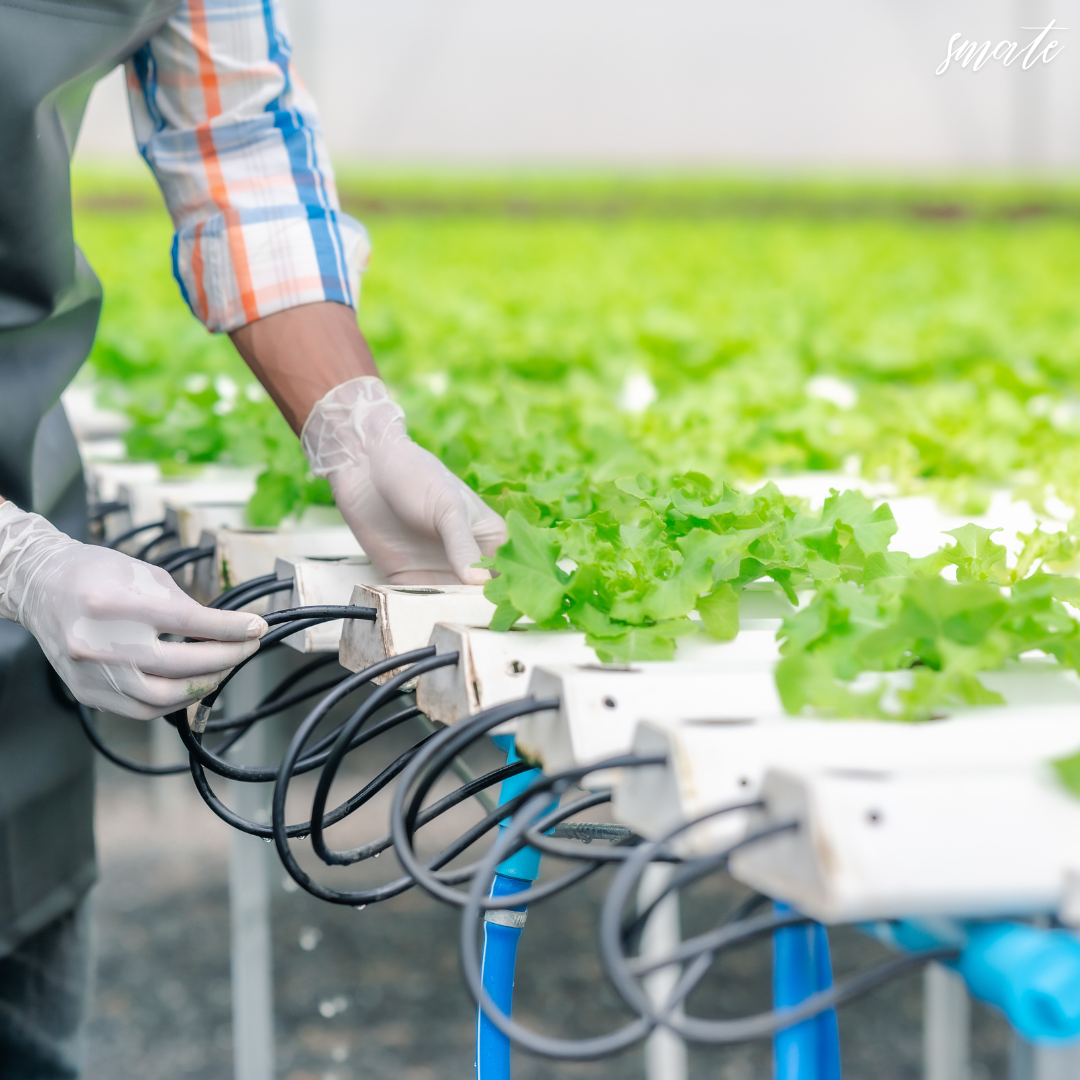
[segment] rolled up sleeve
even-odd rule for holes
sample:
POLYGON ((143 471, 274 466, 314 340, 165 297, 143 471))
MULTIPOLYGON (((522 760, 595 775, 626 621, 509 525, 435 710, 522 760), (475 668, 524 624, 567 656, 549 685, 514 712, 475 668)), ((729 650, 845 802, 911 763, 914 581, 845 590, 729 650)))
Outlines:
POLYGON ((331 300, 355 307, 371 246, 363 226, 341 211, 332 170, 315 105, 296 74, 278 0, 186 0, 158 33, 127 62, 127 82, 136 139, 162 190, 175 227, 172 255, 174 274, 193 313, 212 331, 230 331, 275 312, 308 303, 331 300))

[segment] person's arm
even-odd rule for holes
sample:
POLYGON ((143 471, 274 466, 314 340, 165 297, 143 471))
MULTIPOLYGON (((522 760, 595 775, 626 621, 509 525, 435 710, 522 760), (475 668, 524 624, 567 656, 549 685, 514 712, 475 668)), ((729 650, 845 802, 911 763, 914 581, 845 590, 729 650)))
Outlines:
POLYGON ((316 403, 335 387, 359 377, 379 375, 369 347, 359 329, 354 309, 341 304, 324 302, 291 308, 252 322, 232 332, 229 337, 298 436, 316 403))
POLYGON ((393 582, 480 582, 489 575, 472 565, 506 539, 502 520, 435 458, 407 437, 401 410, 390 399, 355 320, 359 278, 370 248, 363 227, 341 212, 315 106, 293 70, 279 0, 258 7, 225 0, 187 0, 129 64, 129 94, 139 147, 155 172, 175 222, 174 270, 192 311, 211 330, 227 332, 301 439, 314 474, 329 478, 339 509, 376 567, 393 582))
POLYGON ((482 583, 489 574, 473 565, 484 555, 491 555, 506 538, 503 520, 438 460, 407 437, 402 410, 390 399, 350 308, 330 302, 297 307, 257 320, 232 333, 234 343, 299 435, 313 472, 329 479, 338 507, 375 566, 392 582, 413 584, 482 583))

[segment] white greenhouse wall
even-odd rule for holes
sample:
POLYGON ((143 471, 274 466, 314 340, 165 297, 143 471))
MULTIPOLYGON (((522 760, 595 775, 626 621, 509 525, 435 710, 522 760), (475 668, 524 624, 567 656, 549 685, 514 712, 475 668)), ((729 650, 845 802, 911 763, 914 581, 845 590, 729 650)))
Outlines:
MULTIPOLYGON (((1073 0, 614 0, 286 0, 299 70, 320 101, 330 145, 339 158, 382 163, 696 165, 873 169, 1062 166, 1080 163, 1080 4, 1073 0), (1065 49, 1048 65, 953 69, 936 76, 950 37, 1029 41, 1036 35, 1022 26, 1043 25, 1056 18, 1065 49)), ((113 156, 130 153, 130 134, 121 86, 115 74, 95 92, 80 145, 82 154, 113 156)))

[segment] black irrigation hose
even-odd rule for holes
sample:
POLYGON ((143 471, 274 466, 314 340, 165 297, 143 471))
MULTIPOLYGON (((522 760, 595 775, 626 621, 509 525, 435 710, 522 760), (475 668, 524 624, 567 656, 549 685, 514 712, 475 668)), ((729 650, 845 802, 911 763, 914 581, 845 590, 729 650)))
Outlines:
POLYGON ((260 649, 236 665, 213 691, 203 699, 198 708, 204 722, 209 719, 209 714, 224 687, 255 657, 263 653, 265 649, 283 639, 310 627, 341 618, 374 621, 376 614, 375 609, 367 607, 325 605, 288 609, 270 613, 263 618, 273 628, 260 641, 260 649))
POLYGON ((293 579, 282 579, 272 578, 271 581, 255 587, 249 587, 232 595, 226 603, 220 605, 223 609, 236 610, 264 597, 287 591, 291 592, 294 584, 293 579))
POLYGON ((319 656, 309 664, 291 673, 269 692, 254 709, 235 717, 208 721, 204 730, 208 732, 226 730, 247 726, 251 723, 296 704, 305 699, 330 690, 346 677, 348 673, 341 674, 285 697, 286 692, 309 675, 330 663, 339 661, 337 654, 327 653, 319 656))
POLYGON ((77 701, 77 713, 83 729, 94 748, 108 760, 122 768, 135 773, 151 776, 177 775, 188 771, 189 767, 187 761, 175 765, 159 766, 147 765, 121 755, 112 750, 103 742, 94 725, 89 708, 77 701))
POLYGON ((461 963, 466 984, 471 994, 490 1021, 518 1046, 539 1055, 560 1060, 593 1060, 622 1052, 645 1038, 656 1024, 643 1014, 612 1033, 585 1039, 563 1039, 546 1036, 523 1027, 500 1010, 484 987, 476 937, 485 897, 498 864, 509 855, 515 842, 548 805, 551 796, 545 791, 534 795, 522 808, 482 860, 473 878, 462 912, 460 936, 461 963))
MULTIPOLYGON (((623 926, 622 931, 624 945, 635 939, 657 906, 671 893, 686 887, 711 874, 726 862, 729 853, 725 850, 712 855, 684 861, 664 886, 650 901, 646 906, 638 910, 634 918, 623 926)), ((764 805, 757 801, 733 806, 732 809, 753 809, 764 805)))
MULTIPOLYGON (((314 670, 337 658, 332 654, 327 654, 291 674, 266 695, 258 708, 231 721, 212 721, 207 730, 241 729, 212 749, 214 754, 223 753, 245 733, 253 723, 324 691, 341 681, 345 676, 304 689, 285 697, 285 692, 314 670)), ((104 756, 115 764, 134 773, 153 776, 175 775, 190 771, 189 761, 167 766, 152 766, 127 758, 112 750, 104 743, 96 729, 89 708, 75 701, 81 724, 91 744, 104 756)), ((166 717, 175 726, 178 713, 166 717)), ((181 712, 182 722, 187 727, 186 713, 181 712)))
MULTIPOLYGON (((313 823, 311 838, 313 849, 323 862, 333 866, 339 856, 326 848, 321 824, 330 788, 353 739, 370 716, 415 677, 427 671, 458 664, 458 653, 450 653, 423 658, 407 669, 399 672, 377 688, 341 729, 321 773, 312 804, 311 819, 313 823)), ((410 758, 423 742, 409 752, 410 758)), ((424 742, 438 736, 432 733, 424 742)), ((409 763, 402 760, 401 769, 409 763)))
POLYGON ((91 522, 100 522, 107 516, 111 514, 127 510, 130 508, 128 503, 119 501, 109 501, 88 507, 88 520, 91 522))
MULTIPOLYGON (((542 811, 548 796, 539 791, 522 807, 482 861, 473 877, 461 921, 461 961, 468 989, 484 1013, 499 1030, 520 1047, 538 1055, 559 1060, 594 1060, 621 1052, 645 1038, 658 1024, 668 1023, 668 1013, 673 1012, 699 981, 708 966, 699 964, 684 975, 666 1002, 664 1016, 657 1017, 646 999, 646 1008, 639 1008, 637 1000, 630 1002, 639 1017, 613 1032, 585 1039, 564 1039, 542 1035, 520 1025, 500 1010, 484 988, 476 939, 476 925, 485 906, 485 895, 498 863, 520 844, 542 811)), ((638 846, 617 874, 616 881, 634 883, 646 864, 660 852, 671 836, 662 841, 638 846)), ((617 950, 620 939, 618 917, 626 897, 625 890, 615 907, 614 933, 617 950)), ((612 908, 614 883, 605 902, 605 912, 612 908)), ((715 810, 711 816, 740 809, 742 805, 715 810)), ((754 842, 762 837, 746 837, 732 848, 754 842)), ((569 777, 555 788, 566 790, 569 777)), ((791 912, 790 918, 805 921, 805 917, 791 912)), ((525 894, 514 894, 521 904, 525 894)), ((652 759, 641 759, 639 764, 652 763, 652 759)), ((612 767, 609 762, 592 768, 612 767)), ((640 997, 645 997, 633 983, 640 997)), ((672 963, 666 958, 663 967, 672 963)))
MULTIPOLYGON (((282 587, 287 583, 277 578, 276 574, 272 573, 243 582, 224 591, 206 605, 216 609, 226 609, 240 596, 247 592, 280 581, 282 587)), ((290 589, 293 583, 290 578, 287 582, 290 589)))
MULTIPOLYGON (((333 706, 350 692, 380 675, 406 664, 411 665, 382 685, 346 723, 330 753, 339 752, 339 746, 348 745, 360 727, 376 709, 394 695, 403 684, 422 671, 457 663, 457 653, 437 657, 433 646, 425 649, 389 658, 347 679, 318 704, 298 728, 280 764, 273 799, 272 828, 279 855, 288 872, 307 891, 329 902, 354 906, 376 902, 395 896, 413 886, 412 878, 407 876, 376 889, 346 892, 331 889, 316 882, 299 867, 288 844, 288 829, 285 823, 285 805, 289 784, 302 754, 304 745, 333 706)), ((314 810, 310 825, 321 831, 328 824, 321 811, 317 815, 314 810)))
MULTIPOLYGON (((684 943, 671 954, 652 962, 633 961, 623 953, 624 929, 620 918, 642 872, 655 854, 682 833, 711 818, 738 807, 724 807, 680 825, 656 841, 640 845, 618 871, 605 898, 600 921, 600 949, 606 970, 622 999, 652 1026, 663 1025, 687 1040, 722 1045, 765 1037, 849 1000, 935 960, 956 954, 956 948, 942 948, 901 956, 808 997, 797 1006, 736 1019, 708 1020, 680 1015, 678 1008, 704 975, 720 951, 764 935, 782 926, 811 921, 797 912, 768 913, 726 925, 684 943), (633 977, 685 961, 691 961, 665 1002, 657 1008, 633 977)), ((724 855, 797 826, 797 822, 783 822, 742 838, 729 846, 724 855)), ((500 1020, 485 1009, 493 1023, 513 1039, 500 1020)), ((716 867, 722 863, 716 856, 710 860, 716 867)))
MULTIPOLYGON (((205 771, 196 759, 191 761, 191 771, 197 790, 210 809, 225 822, 240 831, 270 841, 274 835, 272 827, 243 818, 224 804, 210 787, 205 771)), ((335 824, 351 814, 360 804, 354 796, 325 815, 324 826, 335 824)), ((285 827, 288 839, 305 839, 312 829, 310 821, 285 827)), ((415 707, 410 707, 382 721, 387 729, 415 716, 415 707)))
MULTIPOLYGON (((528 763, 519 761, 501 767, 473 780, 452 792, 422 812, 418 821, 418 827, 422 827, 449 810, 475 796, 478 791, 483 790, 531 768, 528 763)), ((343 854, 351 855, 350 864, 363 861, 393 847, 393 837, 388 833, 384 836, 343 854)))
MULTIPOLYGON (((181 737, 193 758, 202 767, 224 778, 241 782, 272 782, 278 777, 278 765, 253 766, 239 765, 218 757, 219 748, 210 749, 202 746, 202 733, 189 730, 187 734, 181 729, 181 737)), ((292 775, 299 775, 321 767, 329 756, 333 742, 341 728, 340 726, 326 735, 292 766, 292 775)), ((336 681, 328 696, 332 697, 339 689, 347 684, 351 690, 364 684, 367 680, 356 681, 354 676, 347 676, 336 681)), ((366 741, 367 736, 359 737, 360 742, 366 741)), ((236 741, 237 736, 229 741, 229 745, 236 741)))
MULTIPOLYGON (((628 755, 537 779, 521 794, 493 810, 425 863, 413 848, 416 831, 451 809, 532 766, 521 760, 469 780, 425 809, 424 800, 466 747, 511 719, 556 707, 557 701, 526 698, 490 708, 455 727, 432 731, 386 766, 350 798, 328 812, 326 802, 346 754, 421 713, 413 704, 372 723, 377 712, 404 695, 417 675, 457 663, 457 653, 439 655, 430 647, 387 659, 359 673, 341 675, 306 688, 293 689, 309 675, 337 657, 320 657, 285 678, 253 709, 241 715, 207 722, 219 693, 243 663, 200 703, 197 716, 207 731, 230 731, 214 749, 207 749, 182 710, 169 715, 190 755, 187 765, 149 766, 126 759, 103 744, 87 707, 78 705, 79 720, 94 747, 115 764, 145 775, 173 775, 190 768, 198 792, 214 813, 236 829, 274 841, 287 872, 308 892, 328 902, 360 907, 396 896, 418 884, 434 897, 462 908, 461 949, 466 984, 482 1010, 502 1033, 528 1052, 560 1060, 592 1060, 623 1051, 662 1026, 687 1040, 720 1045, 765 1037, 859 996, 932 960, 956 955, 952 947, 907 954, 858 974, 791 1007, 735 1019, 709 1020, 683 1015, 681 1006, 722 952, 811 920, 797 911, 753 913, 768 899, 754 893, 734 908, 718 927, 685 940, 664 957, 629 956, 650 916, 665 897, 722 868, 733 851, 798 826, 794 821, 772 825, 708 856, 683 861, 672 849, 673 839, 714 816, 762 805, 749 802, 726 806, 677 827, 656 841, 646 841, 621 827, 565 819, 609 800, 610 792, 592 792, 560 807, 561 797, 576 783, 595 771, 660 763, 663 758, 628 755), (529 905, 559 893, 610 863, 620 863, 600 913, 600 951, 608 976, 637 1018, 612 1033, 585 1039, 563 1039, 532 1032, 498 1010, 483 986, 476 937, 477 922, 484 911, 529 905), (255 722, 318 694, 325 694, 303 720, 278 766, 240 766, 220 758, 255 722), (312 880, 298 865, 288 842, 310 836, 315 853, 328 866, 353 865, 394 847, 405 874, 388 884, 363 890, 337 891, 312 880), (578 864, 564 875, 504 898, 486 895, 499 862, 527 846, 578 864), (389 834, 347 851, 327 847, 324 831, 357 811, 396 779, 389 834), (222 803, 209 785, 206 771, 245 782, 275 782, 272 823, 268 826, 244 819, 222 803), (625 923, 621 916, 646 865, 657 860, 680 863, 659 895, 625 923), (309 821, 288 826, 284 806, 292 777, 321 767, 309 821), (306 744, 335 705, 383 674, 391 676, 368 695, 348 718, 307 748, 306 744), (662 1002, 653 1002, 637 982, 659 969, 681 967, 676 985, 662 1002), (451 871, 442 869, 482 837, 504 823, 489 851, 475 863, 451 871), (598 837, 612 841, 609 847, 586 852, 582 847, 598 837)), ((262 638, 258 655, 304 629, 341 618, 374 620, 375 609, 338 605, 294 608, 265 616, 272 629, 262 638)), ((293 586, 268 574, 222 593, 212 606, 233 608, 293 586)), ((157 564, 170 572, 213 553, 213 548, 185 548, 163 557, 157 564)), ((174 534, 165 531, 140 550, 140 557, 174 534)), ((128 531, 109 545, 117 545, 156 523, 128 531)))
POLYGON ((134 556, 136 559, 145 561, 150 552, 159 544, 169 540, 177 538, 176 530, 166 529, 156 537, 152 539, 136 552, 134 556))
MULTIPOLYGON (((451 904, 459 904, 461 894, 438 879, 423 866, 412 845, 412 838, 424 796, 450 762, 468 745, 492 729, 520 716, 552 708, 554 699, 526 699, 497 706, 485 710, 459 725, 441 731, 413 760, 403 775, 396 789, 391 811, 391 833, 398 858, 405 870, 430 894, 451 904), (406 810, 405 799, 410 787, 430 764, 430 782, 425 784, 406 810)), ((460 839, 467 846, 485 832, 496 826, 523 801, 520 796, 491 812, 460 839)))
MULTIPOLYGON (((412 844, 422 801, 459 751, 495 727, 518 716, 551 709, 557 706, 555 699, 525 699, 489 709, 457 727, 441 733, 413 760, 397 787, 391 813, 391 829, 398 859, 424 889, 436 898, 455 906, 462 906, 467 900, 466 894, 451 887, 453 883, 447 875, 434 875, 421 863, 412 844), (416 790, 410 796, 409 791, 415 782, 416 790)), ((581 767, 552 776, 540 778, 514 799, 509 800, 464 834, 449 850, 463 850, 491 828, 516 812, 518 808, 539 792, 564 790, 566 785, 600 769, 663 762, 662 758, 641 759, 633 755, 625 755, 597 764, 581 767)), ((484 898, 480 903, 485 910, 520 906, 533 903, 559 892, 601 868, 605 860, 586 857, 584 864, 559 878, 506 897, 484 898)), ((581 808, 575 805, 569 808, 555 808, 538 817, 537 826, 544 829, 581 808)), ((523 838, 506 856, 528 844, 523 838)), ((473 875, 456 872, 457 881, 464 881, 473 875)))
MULTIPOLYGON (((213 812, 227 823, 240 831, 270 840, 274 834, 270 827, 245 819, 226 806, 211 789, 198 753, 201 748, 198 736, 189 729, 185 711, 172 713, 169 718, 177 727, 190 756, 190 769, 198 792, 213 812)), ((402 657, 394 657, 357 674, 349 675, 315 706, 313 713, 318 713, 320 722, 333 705, 374 677, 401 663, 402 657)), ((380 722, 354 740, 355 746, 416 715, 416 707, 410 707, 380 722)), ((325 824, 333 824, 352 813, 358 806, 354 797, 326 815, 325 824)), ((310 831, 310 821, 283 828, 287 838, 305 838, 310 831)), ((293 764, 289 776, 316 768, 324 761, 328 748, 317 761, 308 760, 303 769, 298 762, 293 764)), ((275 779, 280 773, 280 767, 269 776, 240 774, 235 778, 249 782, 264 782, 275 779)), ((325 743, 336 735, 338 728, 317 745, 325 743)), ((430 647, 419 651, 429 655, 435 650, 430 647)), ((230 769, 243 769, 230 765, 230 769)), ((262 770, 250 770, 257 774, 262 770)))
MULTIPOLYGON (((293 831, 284 825, 284 806, 293 765, 302 751, 303 745, 321 718, 316 714, 325 710, 325 703, 321 703, 296 734, 282 763, 279 781, 275 789, 273 822, 274 838, 284 865, 295 881, 313 895, 332 903, 362 906, 388 899, 412 888, 415 883, 413 876, 408 873, 382 887, 345 893, 330 889, 315 881, 299 867, 286 842, 293 831)), ((476 791, 530 768, 527 763, 517 762, 498 769, 463 786, 421 813, 417 827, 427 823, 474 795, 476 791)), ((468 847, 482 834, 498 825, 503 809, 437 854, 426 865, 425 870, 433 872, 444 866, 468 847)), ((354 862, 388 849, 393 843, 392 834, 356 849, 354 862)), ((468 880, 474 869, 472 865, 440 875, 448 882, 468 880)), ((399 674, 404 679, 414 678, 424 661, 419 661, 416 666, 399 674)), ((425 651, 429 659, 449 661, 452 654, 442 657, 434 657, 430 647, 425 651)), ((381 664, 401 663, 409 658, 408 653, 381 664)), ((424 749, 423 745, 409 749, 405 756, 410 758, 424 749)), ((331 814, 321 820, 322 829, 333 823, 331 814)), ((504 714, 514 707, 502 706, 498 709, 504 714)), ((363 736, 357 734, 350 745, 363 736)), ((501 715, 496 724, 508 717, 501 715)), ((371 668, 367 674, 376 674, 371 668)))
POLYGON ((315 621, 324 622, 342 618, 374 621, 377 615, 376 609, 369 607, 346 605, 315 605, 275 611, 262 617, 271 626, 293 621, 315 621))
POLYGON ((213 556, 216 549, 214 545, 199 547, 195 546, 174 551, 156 560, 156 565, 169 572, 173 573, 187 565, 213 556))
POLYGON ((164 529, 166 524, 165 520, 158 521, 132 527, 110 540, 105 546, 114 549, 118 549, 119 545, 141 533, 150 529, 164 529))

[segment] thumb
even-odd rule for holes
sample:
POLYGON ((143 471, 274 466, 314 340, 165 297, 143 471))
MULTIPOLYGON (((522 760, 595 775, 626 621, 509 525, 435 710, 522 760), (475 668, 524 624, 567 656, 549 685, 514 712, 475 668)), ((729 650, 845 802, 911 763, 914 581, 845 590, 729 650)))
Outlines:
POLYGON ((455 505, 437 519, 436 530, 443 543, 448 563, 461 582, 465 584, 483 584, 490 576, 488 571, 477 568, 472 565, 481 559, 482 553, 473 535, 466 510, 459 500, 455 500, 455 505))

